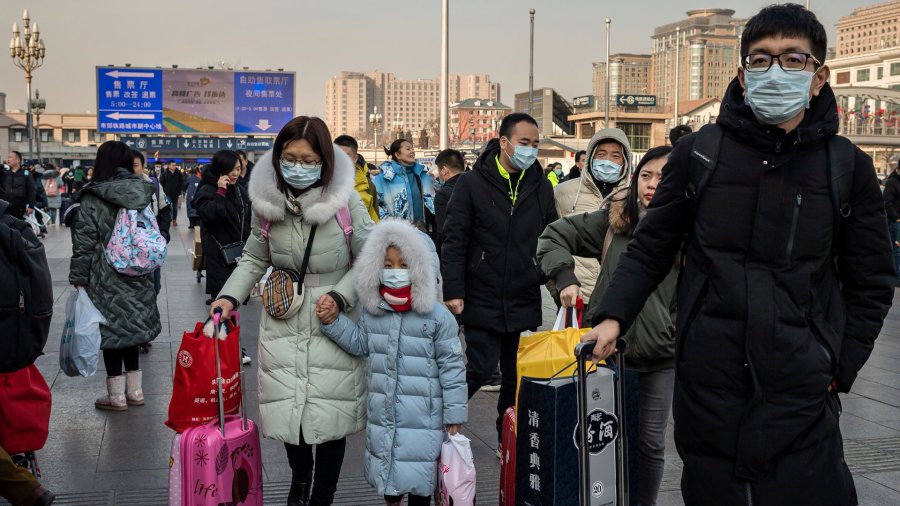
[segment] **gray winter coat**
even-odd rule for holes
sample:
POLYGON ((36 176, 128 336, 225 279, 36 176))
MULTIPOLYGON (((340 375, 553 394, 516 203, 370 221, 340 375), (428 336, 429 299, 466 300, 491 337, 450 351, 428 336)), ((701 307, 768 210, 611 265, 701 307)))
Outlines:
POLYGON ((342 314, 333 324, 322 326, 323 332, 351 354, 368 357, 368 385, 365 471, 367 479, 377 490, 378 495, 397 495, 409 493, 422 496, 429 496, 436 487, 437 467, 445 425, 466 423, 467 419, 467 389, 461 344, 455 319, 437 297, 437 273, 433 260, 436 254, 430 241, 410 225, 399 220, 387 219, 375 227, 355 267, 357 291, 364 312, 357 325, 342 314), (396 312, 384 301, 379 292, 383 256, 388 245, 398 246, 409 266, 412 289, 412 311, 396 312))
POLYGON ((69 282, 73 285, 84 286, 92 302, 108 321, 101 328, 101 349, 119 349, 147 343, 160 334, 161 326, 152 275, 131 277, 119 274, 106 260, 104 252, 113 230, 119 209, 124 208, 133 210, 144 209, 150 204, 153 186, 125 169, 118 169, 111 180, 86 185, 80 192, 77 200, 81 204, 71 230, 73 252, 70 264, 69 282))

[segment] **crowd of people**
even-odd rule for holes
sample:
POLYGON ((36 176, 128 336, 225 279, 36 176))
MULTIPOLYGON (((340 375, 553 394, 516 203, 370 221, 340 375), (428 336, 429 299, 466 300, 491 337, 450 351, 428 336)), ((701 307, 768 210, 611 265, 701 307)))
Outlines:
POLYGON ((50 166, 33 175, 16 152, 10 153, 0 189, 12 215, 22 219, 41 206, 60 210, 69 199, 73 249, 69 282, 86 290, 108 322, 100 328, 108 391, 95 403, 98 409, 121 411, 143 403, 139 351, 159 334, 159 274, 123 279, 104 259, 103 250, 119 209, 152 209, 166 238, 177 221, 179 201, 185 194, 189 227, 200 226, 211 315, 219 309, 225 316, 245 302, 263 277, 301 280, 300 300, 264 305, 258 336, 259 420, 263 435, 283 443, 292 474, 288 505, 321 505, 333 502, 349 435, 366 429, 365 477, 388 504, 429 504, 437 479, 437 463, 444 432, 455 434, 468 419, 468 401, 500 370, 496 425, 499 449, 502 414, 515 403, 519 336, 542 325, 542 289, 546 287, 561 308, 583 306, 597 362, 625 344, 626 366, 639 374, 638 479, 635 504, 655 505, 664 469, 667 422, 674 408, 676 446, 684 463, 681 487, 686 504, 857 504, 855 488, 843 455, 838 392, 848 393, 870 353, 893 298, 900 258, 900 176, 894 169, 882 197, 871 159, 839 136, 835 97, 828 84, 825 30, 813 14, 798 5, 768 6, 748 21, 741 40, 742 66, 727 92, 717 122, 694 133, 682 126, 670 131, 671 145, 653 147, 637 163, 626 133, 616 127, 598 130, 567 173, 560 163, 540 165, 538 122, 523 112, 506 116, 470 168, 459 150, 440 151, 431 170, 418 162, 411 139, 397 139, 384 149, 389 159, 376 168, 360 155, 355 138, 333 135, 320 118, 301 116, 289 121, 275 137, 273 148, 251 165, 244 153, 220 150, 202 170, 182 172, 173 161, 158 174, 147 174, 144 155, 115 140, 103 144, 83 185, 50 166))

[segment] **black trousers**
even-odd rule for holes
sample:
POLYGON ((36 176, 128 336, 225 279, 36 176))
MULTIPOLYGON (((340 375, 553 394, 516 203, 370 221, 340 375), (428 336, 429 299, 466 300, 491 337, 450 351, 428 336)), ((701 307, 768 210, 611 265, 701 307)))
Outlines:
POLYGON ((519 340, 519 333, 499 333, 466 325, 464 329, 464 334, 466 345, 467 370, 466 374, 469 399, 483 386, 488 383, 499 360, 501 376, 501 384, 497 406, 498 416, 496 422, 499 443, 501 433, 503 413, 517 402, 515 398, 517 370, 516 365, 519 340))
POLYGON ((139 370, 139 350, 137 346, 118 349, 107 349, 103 350, 103 358, 108 377, 119 376, 123 374, 123 362, 124 364, 124 370, 129 372, 139 370))
MULTIPOLYGON (((407 506, 430 506, 431 502, 431 496, 419 496, 411 494, 408 494, 406 502, 407 506)), ((393 496, 385 495, 384 497, 386 502, 393 503, 400 502, 403 498, 403 496, 393 496)))
POLYGON ((346 444, 346 438, 330 441, 316 445, 315 460, 313 456, 313 450, 312 445, 306 443, 303 436, 302 426, 298 445, 285 444, 288 460, 294 476, 302 477, 314 469, 312 493, 309 505, 330 505, 333 501, 337 486, 344 457, 346 444))

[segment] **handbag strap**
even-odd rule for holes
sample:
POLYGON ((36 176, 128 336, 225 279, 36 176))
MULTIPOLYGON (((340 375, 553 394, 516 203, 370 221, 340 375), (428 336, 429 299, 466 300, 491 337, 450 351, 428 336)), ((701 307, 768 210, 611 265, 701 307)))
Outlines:
POLYGON ((298 284, 302 286, 306 273, 308 267, 309 259, 311 254, 311 250, 315 235, 317 227, 317 225, 313 225, 311 228, 305 251, 303 260, 301 266, 299 282, 298 284))

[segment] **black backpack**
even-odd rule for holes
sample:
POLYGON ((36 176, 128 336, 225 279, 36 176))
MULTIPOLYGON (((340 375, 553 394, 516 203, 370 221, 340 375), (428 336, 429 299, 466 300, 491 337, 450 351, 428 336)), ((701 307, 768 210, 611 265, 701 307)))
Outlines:
MULTIPOLYGON (((838 240, 842 235, 845 220, 852 213, 849 201, 852 190, 853 174, 855 163, 855 146, 846 138, 835 135, 828 138, 826 152, 826 168, 834 214, 835 225, 832 245, 833 255, 837 255, 838 240)), ((687 246, 692 237, 693 225, 702 194, 708 185, 716 168, 725 130, 717 124, 712 124, 703 127, 695 134, 696 138, 692 147, 689 180, 685 194, 691 205, 690 220, 690 227, 684 241, 682 253, 686 252, 687 246)))
POLYGON ((54 302, 52 282, 43 244, 36 238, 30 226, 26 222, 6 214, 8 203, 0 199, 0 330, 0 372, 12 372, 32 364, 42 353, 48 337, 54 302))

